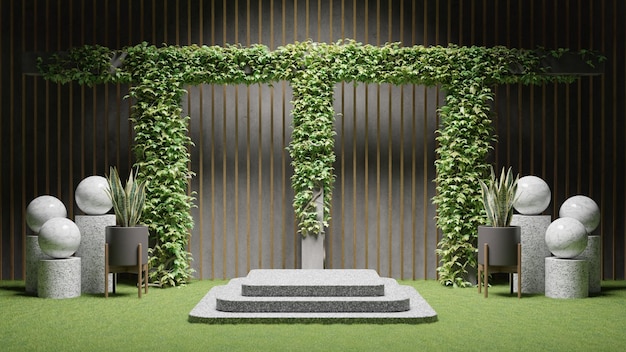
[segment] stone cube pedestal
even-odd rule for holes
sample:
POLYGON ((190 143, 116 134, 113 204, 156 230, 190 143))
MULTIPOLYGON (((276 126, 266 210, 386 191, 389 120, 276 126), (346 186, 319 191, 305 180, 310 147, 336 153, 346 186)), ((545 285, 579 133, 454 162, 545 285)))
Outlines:
POLYGON ((589 268, 587 260, 581 259, 565 259, 554 257, 545 258, 545 296, 553 298, 562 298, 566 299, 583 298, 588 297, 589 293, 589 268))
POLYGON ((43 259, 50 259, 52 258, 42 252, 38 242, 38 235, 26 235, 26 245, 25 249, 26 253, 25 264, 25 292, 33 294, 37 294, 39 261, 43 259))
POLYGON ((81 294, 81 258, 74 257, 63 259, 44 259, 39 261, 38 278, 38 296, 44 298, 52 298, 59 299, 79 297, 81 294))
POLYGON ((601 236, 589 236, 588 238, 588 243, 586 249, 575 259, 583 259, 588 261, 589 269, 589 294, 596 294, 601 292, 601 281, 602 277, 601 268, 601 236))
MULTIPOLYGON (((115 226, 116 222, 115 214, 106 214, 104 215, 75 215, 75 222, 81 233, 81 244, 74 256, 82 258, 81 271, 81 288, 83 293, 91 293, 93 294, 104 293, 105 286, 103 278, 105 269, 104 262, 104 246, 106 241, 105 228, 108 226, 115 226)), ((109 291, 112 291, 113 283, 113 274, 109 274, 109 291)))
MULTIPOLYGON (((551 215, 528 215, 514 214, 511 223, 512 226, 520 226, 521 230, 521 246, 522 244, 521 261, 522 278, 521 287, 522 293, 534 294, 535 293, 544 293, 545 289, 545 258, 552 255, 545 242, 545 236, 546 230, 551 222, 551 215)), ((517 292, 517 274, 513 274, 513 282, 514 292, 517 292)))

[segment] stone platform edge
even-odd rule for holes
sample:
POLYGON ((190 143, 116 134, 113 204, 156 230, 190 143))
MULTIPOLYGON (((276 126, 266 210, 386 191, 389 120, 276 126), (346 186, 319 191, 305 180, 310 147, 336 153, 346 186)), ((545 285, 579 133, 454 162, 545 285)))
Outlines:
POLYGON ((189 316, 188 322, 193 323, 202 323, 211 325, 256 324, 347 324, 376 324, 380 325, 387 324, 409 324, 413 325, 427 323, 433 323, 438 321, 437 316, 421 318, 378 317, 338 317, 334 316, 322 317, 295 317, 292 315, 283 317, 271 317, 267 316, 261 317, 232 317, 228 318, 202 317, 197 317, 189 316))

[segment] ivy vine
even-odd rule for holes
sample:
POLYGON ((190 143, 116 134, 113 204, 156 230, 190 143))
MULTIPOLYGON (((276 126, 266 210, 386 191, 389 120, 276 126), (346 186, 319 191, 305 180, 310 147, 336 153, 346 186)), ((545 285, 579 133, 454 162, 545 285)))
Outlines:
POLYGON ((441 265, 437 268, 440 282, 445 285, 466 286, 465 274, 476 262, 476 227, 484 222, 478 183, 487 176, 486 157, 497 139, 493 134, 490 111, 494 85, 511 83, 538 84, 546 82, 571 82, 576 78, 568 76, 548 76, 540 65, 540 58, 534 51, 493 47, 404 47, 394 42, 379 47, 346 40, 332 44, 308 42, 290 44, 271 51, 263 45, 242 46, 152 46, 144 43, 117 51, 98 46, 84 46, 39 62, 43 78, 62 83, 73 81, 89 85, 111 82, 133 84, 129 96, 135 100, 131 116, 136 135, 134 149, 141 178, 148 180, 148 205, 144 217, 157 241, 151 251, 151 279, 165 286, 184 284, 190 277, 191 254, 186 250, 193 222, 190 212, 194 198, 186 193, 193 172, 189 168, 188 116, 183 117, 180 105, 185 85, 210 84, 253 84, 289 81, 293 89, 293 133, 289 148, 294 174, 291 180, 295 195, 293 203, 300 233, 305 236, 322 232, 328 221, 335 177, 333 87, 338 82, 440 85, 446 92, 446 105, 440 108, 441 125, 437 132, 437 194, 432 200, 437 206, 437 224, 443 234, 437 249, 441 265), (325 218, 320 222, 311 204, 314 192, 324 190, 325 218))

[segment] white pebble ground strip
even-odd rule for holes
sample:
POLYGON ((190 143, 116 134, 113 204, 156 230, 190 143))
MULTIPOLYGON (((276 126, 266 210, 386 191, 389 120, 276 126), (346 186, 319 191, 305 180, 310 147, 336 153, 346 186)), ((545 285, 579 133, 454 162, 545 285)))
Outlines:
POLYGON ((189 314, 189 321, 193 323, 221 324, 248 323, 401 323, 417 324, 437 321, 437 314, 412 286, 400 285, 394 279, 380 278, 374 270, 253 270, 247 277, 233 279, 226 285, 217 286, 211 289, 189 314), (242 289, 246 286, 254 286, 254 290, 258 289, 265 295, 261 296, 243 296, 242 289), (299 290, 314 294, 307 296, 286 295, 285 291, 290 294, 299 290), (366 295, 363 292, 371 292, 374 286, 378 292, 382 286, 383 295, 376 294, 366 295), (314 295, 324 291, 332 293, 328 296, 314 295), (344 293, 349 292, 354 295, 338 295, 334 289, 344 293), (321 287, 319 291, 311 290, 313 286, 321 287))

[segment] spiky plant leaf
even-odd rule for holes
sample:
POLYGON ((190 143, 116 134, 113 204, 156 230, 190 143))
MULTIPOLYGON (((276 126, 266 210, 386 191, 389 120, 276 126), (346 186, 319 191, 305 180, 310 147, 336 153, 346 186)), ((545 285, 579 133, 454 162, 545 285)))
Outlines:
POLYGON ((519 179, 519 175, 514 176, 511 167, 507 171, 503 168, 498 179, 492 166, 489 180, 487 184, 481 180, 480 181, 482 200, 488 220, 488 224, 495 227, 509 227, 512 219, 513 211, 513 205, 516 198, 517 183, 519 179))
POLYGON ((116 217, 117 224, 124 227, 133 227, 138 224, 142 214, 145 202, 145 182, 138 182, 136 178, 137 171, 131 171, 128 178, 125 186, 123 186, 118 172, 115 167, 110 167, 109 177, 107 175, 108 186, 107 193, 112 201, 114 210, 116 217))

